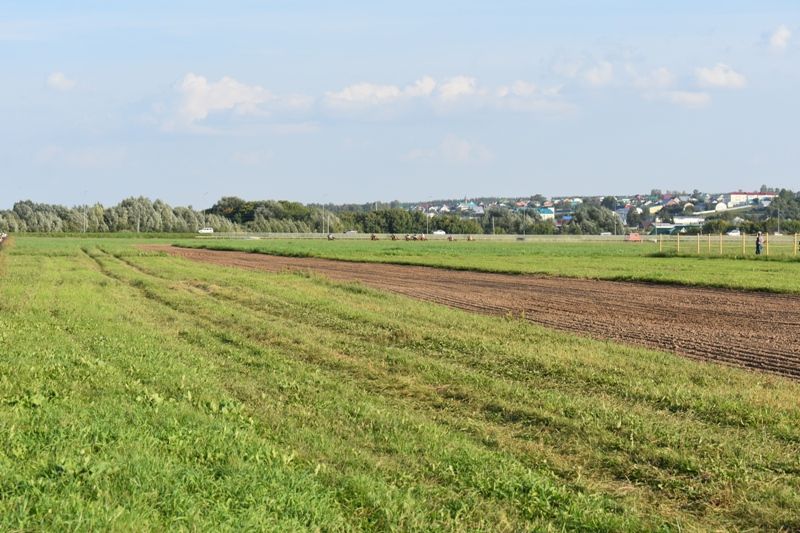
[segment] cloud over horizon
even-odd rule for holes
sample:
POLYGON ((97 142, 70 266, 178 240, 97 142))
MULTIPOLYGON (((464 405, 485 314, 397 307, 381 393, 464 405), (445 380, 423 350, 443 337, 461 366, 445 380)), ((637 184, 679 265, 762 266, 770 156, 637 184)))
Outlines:
POLYGON ((695 69, 695 75, 699 85, 706 88, 741 89, 747 85, 747 80, 744 75, 734 70, 726 64, 722 63, 718 63, 713 67, 699 67, 695 69))
POLYGON ((59 91, 68 91, 72 89, 76 86, 76 82, 70 79, 62 72, 54 72, 49 75, 46 82, 48 86, 52 89, 59 91))
POLYGON ((454 163, 461 164, 487 162, 493 159, 493 154, 486 146, 457 136, 449 133, 435 148, 419 148, 411 150, 405 157, 409 160, 433 160, 438 159, 450 163, 454 163))
POLYGON ((783 52, 787 48, 792 35, 792 33, 786 25, 780 25, 770 36, 769 40, 770 46, 773 51, 783 52))

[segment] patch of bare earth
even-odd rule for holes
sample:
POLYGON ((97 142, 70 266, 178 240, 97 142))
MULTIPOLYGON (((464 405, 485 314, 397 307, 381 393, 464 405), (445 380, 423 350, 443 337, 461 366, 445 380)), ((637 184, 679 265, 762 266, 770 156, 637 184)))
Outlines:
POLYGON ((709 360, 800 379, 800 296, 666 285, 458 271, 435 268, 374 263, 360 263, 311 258, 295 258, 238 252, 216 251, 150 245, 142 248, 161 251, 195 261, 272 272, 291 270, 312 270, 337 281, 356 281, 368 286, 461 309, 488 314, 524 316, 528 321, 561 330, 583 334, 599 339, 610 340, 673 352, 696 359, 709 360))

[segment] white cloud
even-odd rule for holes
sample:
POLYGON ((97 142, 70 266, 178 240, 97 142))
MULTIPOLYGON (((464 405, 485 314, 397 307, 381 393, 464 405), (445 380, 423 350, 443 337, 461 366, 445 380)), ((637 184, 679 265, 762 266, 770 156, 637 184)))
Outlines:
POLYGON ((414 101, 443 113, 456 113, 467 110, 488 109, 522 112, 541 112, 560 113, 574 110, 574 106, 565 102, 560 93, 560 87, 550 87, 542 88, 531 82, 519 80, 508 86, 500 86, 492 89, 480 86, 474 77, 460 75, 440 82, 429 76, 424 77, 403 88, 395 85, 382 85, 370 83, 362 83, 351 85, 337 92, 329 92, 325 94, 324 101, 331 110, 357 112, 369 109, 371 118, 395 116, 402 108, 396 107, 401 103, 414 101), (372 109, 381 106, 387 109, 380 114, 376 114, 372 109))
POLYGON ((583 66, 583 62, 579 60, 561 58, 556 60, 551 66, 551 70, 557 75, 572 79, 578 76, 583 66))
POLYGON ((792 33, 786 25, 781 25, 770 35, 769 41, 771 48, 775 51, 782 51, 787 48, 792 35, 792 33))
POLYGON ((541 88, 533 83, 519 80, 515 82, 510 86, 501 86, 495 92, 491 103, 500 109, 518 112, 534 112, 567 113, 574 111, 576 106, 564 101, 560 93, 560 87, 541 88))
POLYGON ((461 97, 473 95, 477 93, 476 82, 476 78, 465 76, 457 76, 448 80, 439 86, 439 96, 444 101, 452 101, 461 97))
POLYGON ((453 135, 447 135, 438 146, 432 149, 416 149, 412 150, 407 154, 406 158, 411 160, 432 159, 440 159, 450 163, 462 163, 486 162, 492 159, 493 155, 487 147, 453 135))
POLYGON ((359 117, 371 120, 387 120, 409 113, 426 113, 448 115, 487 111, 560 114, 574 111, 575 107, 563 98, 560 87, 541 87, 529 81, 519 80, 507 86, 484 87, 473 77, 461 75, 439 81, 429 76, 424 76, 405 86, 364 82, 349 85, 339 90, 326 92, 318 98, 294 94, 279 96, 258 85, 248 85, 227 76, 213 83, 203 76, 189 73, 175 87, 177 101, 159 103, 153 106, 147 122, 160 125, 164 131, 185 131, 199 133, 219 134, 230 130, 230 126, 222 128, 219 120, 209 120, 216 115, 246 115, 257 118, 240 125, 263 129, 283 123, 287 132, 306 132, 319 130, 318 119, 323 116, 359 117))
POLYGON ((657 68, 646 74, 642 75, 637 72, 633 67, 627 66, 628 73, 633 77, 634 86, 639 89, 646 90, 665 89, 671 87, 675 81, 675 76, 668 68, 664 67, 657 68))
POLYGON ((584 80, 593 86, 604 86, 610 84, 614 78, 614 70, 613 66, 610 62, 604 61, 584 72, 584 80))
POLYGON ((261 86, 244 84, 230 77, 224 77, 217 82, 209 82, 205 77, 189 73, 184 78, 177 88, 182 97, 179 113, 183 120, 189 124, 206 119, 210 113, 221 111, 232 111, 238 114, 259 114, 259 105, 274 99, 273 95, 261 86))
POLYGON ((76 86, 76 82, 68 78, 64 73, 60 72, 54 72, 48 76, 47 81, 47 85, 52 89, 60 91, 68 91, 72 89, 76 86))
POLYGON ((406 87, 405 94, 412 97, 425 96, 430 96, 433 92, 437 85, 436 81, 432 77, 426 76, 416 81, 413 85, 406 87))
POLYGON ((330 92, 325 95, 329 103, 338 104, 361 104, 374 105, 395 102, 404 94, 399 87, 392 85, 378 85, 370 83, 358 83, 344 88, 338 92, 330 92))
POLYGON ((325 103, 332 108, 358 108, 390 104, 409 99, 427 97, 431 96, 437 85, 436 81, 428 75, 403 88, 395 85, 383 85, 364 82, 351 85, 339 91, 325 93, 325 103))
POLYGON ((450 135, 445 138, 440 146, 440 150, 445 160, 453 162, 457 162, 486 161, 491 160, 493 156, 489 149, 480 144, 475 143, 450 135))
POLYGON ((711 100, 711 96, 705 92, 681 91, 667 91, 662 94, 662 97, 674 104, 691 109, 696 109, 703 108, 710 104, 711 100))
POLYGON ((746 77, 742 74, 737 72, 727 65, 723 63, 719 63, 712 67, 699 67, 695 69, 695 74, 698 82, 701 87, 714 88, 722 88, 737 89, 745 87, 747 83, 746 77))
POLYGON ((529 82, 521 81, 521 80, 513 83, 510 87, 504 86, 499 87, 496 93, 499 97, 504 98, 510 96, 530 97, 538 93, 538 88, 536 84, 529 82))

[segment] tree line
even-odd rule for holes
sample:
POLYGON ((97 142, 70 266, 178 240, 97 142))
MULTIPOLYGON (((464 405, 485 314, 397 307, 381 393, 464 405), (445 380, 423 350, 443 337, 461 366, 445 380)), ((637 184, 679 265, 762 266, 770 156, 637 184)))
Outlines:
POLYGON ((203 227, 210 226, 219 231, 235 231, 236 227, 234 223, 220 216, 195 210, 190 207, 172 207, 160 200, 152 201, 143 197, 126 199, 112 207, 105 207, 100 204, 75 206, 70 208, 59 205, 36 203, 29 201, 16 202, 10 210, 0 211, 0 231, 11 232, 42 232, 47 233, 80 232, 102 233, 107 232, 168 232, 173 233, 194 232, 203 227))
MULTIPOLYGON (((173 207, 161 200, 152 201, 144 197, 130 197, 111 208, 98 204, 69 207, 26 201, 16 202, 10 210, 0 211, 0 232, 89 233, 122 232, 163 233, 192 233, 204 227, 211 227, 217 232, 309 233, 316 232, 336 233, 353 230, 364 233, 423 233, 441 230, 449 234, 553 234, 557 229, 552 220, 543 221, 536 209, 516 210, 501 206, 490 206, 479 216, 463 216, 459 214, 439 214, 432 217, 421 211, 405 209, 388 204, 376 209, 374 204, 365 204, 362 208, 309 204, 276 200, 250 201, 235 197, 224 197, 207 210, 196 210, 191 207, 173 207)), ((613 231, 619 222, 611 211, 602 206, 588 205, 577 208, 572 220, 565 223, 563 231, 573 234, 613 231)))

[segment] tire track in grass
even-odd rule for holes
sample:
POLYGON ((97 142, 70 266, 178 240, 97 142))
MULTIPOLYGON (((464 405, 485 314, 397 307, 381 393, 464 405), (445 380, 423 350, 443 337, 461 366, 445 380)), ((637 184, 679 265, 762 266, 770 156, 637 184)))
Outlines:
MULTIPOLYGON (((707 422, 728 424, 739 428, 744 422, 738 419, 734 421, 729 415, 716 409, 707 410, 696 404, 678 404, 658 394, 647 394, 641 391, 635 392, 626 388, 621 384, 592 372, 580 380, 581 385, 621 399, 633 399, 637 402, 647 402, 657 409, 674 413, 679 412, 707 422)), ((215 290, 204 282, 197 282, 197 286, 205 296, 218 299, 222 305, 233 304, 245 307, 256 313, 263 312, 263 302, 256 304, 243 297, 234 286, 221 279, 213 280, 219 289, 229 288, 228 294, 221 290, 215 290)), ((119 259, 146 276, 150 276, 169 281, 169 278, 162 276, 156 268, 144 268, 122 256, 119 259)), ((397 328, 404 329, 404 324, 389 326, 384 322, 368 321, 371 326, 381 328, 388 335, 396 335, 397 328)), ((478 364, 483 371, 501 378, 506 377, 502 372, 498 373, 494 367, 479 361, 470 361, 471 368, 478 364)), ((560 386, 571 389, 579 385, 575 380, 579 378, 573 372, 568 378, 560 373, 560 386)), ((800 443, 800 436, 795 433, 782 431, 774 434, 781 440, 793 443, 800 443)), ((332 281, 321 275, 318 281, 328 283, 331 287, 347 290, 350 282, 332 281)), ((274 308, 271 314, 279 313, 280 318, 293 322, 300 326, 305 323, 294 319, 291 311, 280 312, 274 308)), ((354 320, 350 315, 343 315, 342 307, 335 307, 327 310, 327 316, 342 316, 348 320, 354 320)), ((348 334, 363 338, 363 332, 347 327, 348 334)), ((754 420, 745 424, 752 427, 770 427, 754 420)), ((288 272, 306 277, 306 270, 289 270, 288 272)), ((280 303, 281 308, 296 305, 283 300, 280 303)), ((462 334, 452 339, 459 339, 460 343, 466 342, 462 334)), ((546 374, 551 381, 554 376, 549 369, 546 374)), ((497 314, 507 310, 498 305, 497 314)), ((541 375, 535 372, 532 379, 540 379, 541 375)), ((649 340, 644 335, 641 339, 643 344, 649 340)), ((392 339, 391 344, 396 345, 399 339, 392 339)), ((474 309, 465 310, 479 310, 481 306, 476 304, 474 309)), ((554 321, 542 325, 557 325, 554 321)), ((363 317, 359 316, 356 320, 363 321, 363 317)), ((259 297, 264 298, 265 294, 259 293, 259 297)), ((705 357, 701 361, 708 361, 705 357)))
MULTIPOLYGON (((510 517, 520 513, 530 519, 541 513, 546 516, 553 511, 552 519, 558 520, 562 506, 573 508, 585 499, 595 501, 597 506, 604 500, 602 513, 609 513, 617 524, 625 523, 632 517, 615 503, 611 504, 607 494, 587 493, 585 487, 575 487, 557 477, 549 478, 552 474, 546 474, 535 469, 528 470, 514 456, 495 455, 486 448, 484 443, 468 439, 477 448, 503 462, 511 461, 508 466, 516 465, 508 471, 509 479, 501 482, 502 476, 496 478, 496 487, 484 480, 458 477, 455 471, 441 471, 440 466, 448 464, 435 456, 429 457, 425 461, 434 461, 435 471, 428 472, 429 467, 424 467, 420 474, 426 482, 450 490, 460 486, 462 490, 475 491, 487 502, 493 501, 503 506, 510 517), (520 490, 538 492, 552 490, 555 500, 538 510, 526 509, 513 504, 516 499, 523 496, 520 490), (510 473, 520 468, 524 471, 535 472, 537 477, 542 476, 539 488, 526 489, 524 480, 510 473), (550 505, 554 505, 553 509, 547 510, 550 505)), ((357 360, 307 340, 298 343, 289 335, 279 335, 283 343, 278 348, 292 351, 292 358, 325 370, 335 382, 341 381, 343 373, 357 380, 361 389, 384 402, 390 400, 391 396, 387 398, 387 390, 381 383, 380 376, 357 360)), ((201 305, 190 310, 185 307, 189 302, 169 301, 147 282, 143 283, 128 279, 117 273, 112 272, 96 257, 99 265, 111 276, 144 292, 146 297, 166 306, 194 322, 202 325, 202 329, 230 348, 254 355, 261 352, 263 344, 251 337, 261 330, 253 325, 241 339, 238 334, 230 335, 225 332, 226 318, 208 315, 201 305)), ((103 260, 112 259, 140 275, 156 280, 165 286, 161 289, 172 290, 186 290, 189 297, 201 295, 177 281, 166 279, 151 273, 122 259, 106 255, 103 260)), ((418 413, 429 423, 440 426, 441 410, 424 409, 418 413), (430 418, 432 412, 435 418, 430 418)), ((396 398, 414 397, 415 391, 404 386, 396 391, 396 398)), ((442 425, 456 431, 461 428, 461 423, 454 421, 442 425)), ((392 462, 389 458, 375 457, 378 463, 392 462)), ((233 368, 233 364, 229 363, 225 365, 226 369, 233 368)), ((236 327, 240 330, 244 325, 237 322, 236 327)), ((287 353, 280 353, 280 357, 288 357, 287 353)), ((463 431, 457 431, 464 437, 463 431)))
POLYGON ((498 315, 524 315, 526 320, 546 326, 598 338, 668 351, 689 357, 800 379, 800 296, 629 282, 619 282, 483 273, 377 263, 359 263, 310 258, 297 258, 238 252, 189 249, 166 246, 143 246, 144 249, 155 250, 197 261, 274 272, 285 270, 312 270, 337 281, 357 281, 373 288, 388 290, 416 298, 476 312, 498 315))
MULTIPOLYGON (((544 415, 517 409, 508 410, 499 403, 496 407, 486 406, 481 415, 473 412, 470 416, 483 418, 482 422, 498 432, 507 432, 511 429, 518 432, 528 432, 531 424, 536 425, 535 420, 539 420, 544 415)), ((664 455, 654 455, 645 461, 644 456, 639 459, 647 468, 638 469, 637 475, 640 482, 652 483, 654 487, 660 487, 661 483, 669 484, 657 473, 659 469, 669 470, 674 467, 678 476, 683 467, 677 459, 669 455, 669 450, 665 450, 664 455), (653 461, 654 465, 647 465, 648 461, 653 461), (657 469, 647 470, 653 467, 657 469)), ((340 373, 344 371, 351 373, 356 370, 354 377, 372 391, 371 382, 379 383, 387 377, 373 373, 376 369, 359 366, 359 360, 349 361, 340 357, 332 370, 340 373)), ((204 294, 222 303, 225 308, 232 303, 248 308, 255 313, 263 312, 265 308, 257 306, 255 302, 250 302, 242 295, 232 294, 224 295, 215 290, 201 289, 204 294)), ((475 406, 469 406, 467 402, 458 401, 458 396, 445 395, 444 400, 449 409, 472 411, 475 406)), ((628 450, 626 444, 612 439, 603 445, 603 449, 610 446, 609 451, 618 450, 626 454, 630 453, 636 456, 644 453, 635 449, 628 450)), ((436 394, 428 390, 419 400, 427 402, 438 401, 436 394)), ((319 360, 321 348, 317 348, 309 362, 315 364, 325 364, 323 360, 319 360)), ((463 427, 463 422, 456 417, 451 420, 454 430, 463 427)), ((141 270, 152 276, 160 277, 155 270, 145 270, 135 265, 136 269, 141 270)), ((544 425, 557 427, 560 423, 555 419, 545 418, 551 421, 544 425)), ((374 392, 385 396, 389 391, 379 386, 374 392)), ((411 393, 409 389, 401 389, 396 392, 402 396, 411 393)), ((255 329, 245 335, 255 335, 255 329)), ((620 470, 617 475, 622 475, 625 470, 620 470)), ((447 414, 438 416, 448 419, 447 414)), ((567 431, 568 427, 562 427, 562 431, 567 431)), ((681 421, 675 419, 676 424, 681 421)), ((265 318, 270 318, 268 313, 265 318)))

